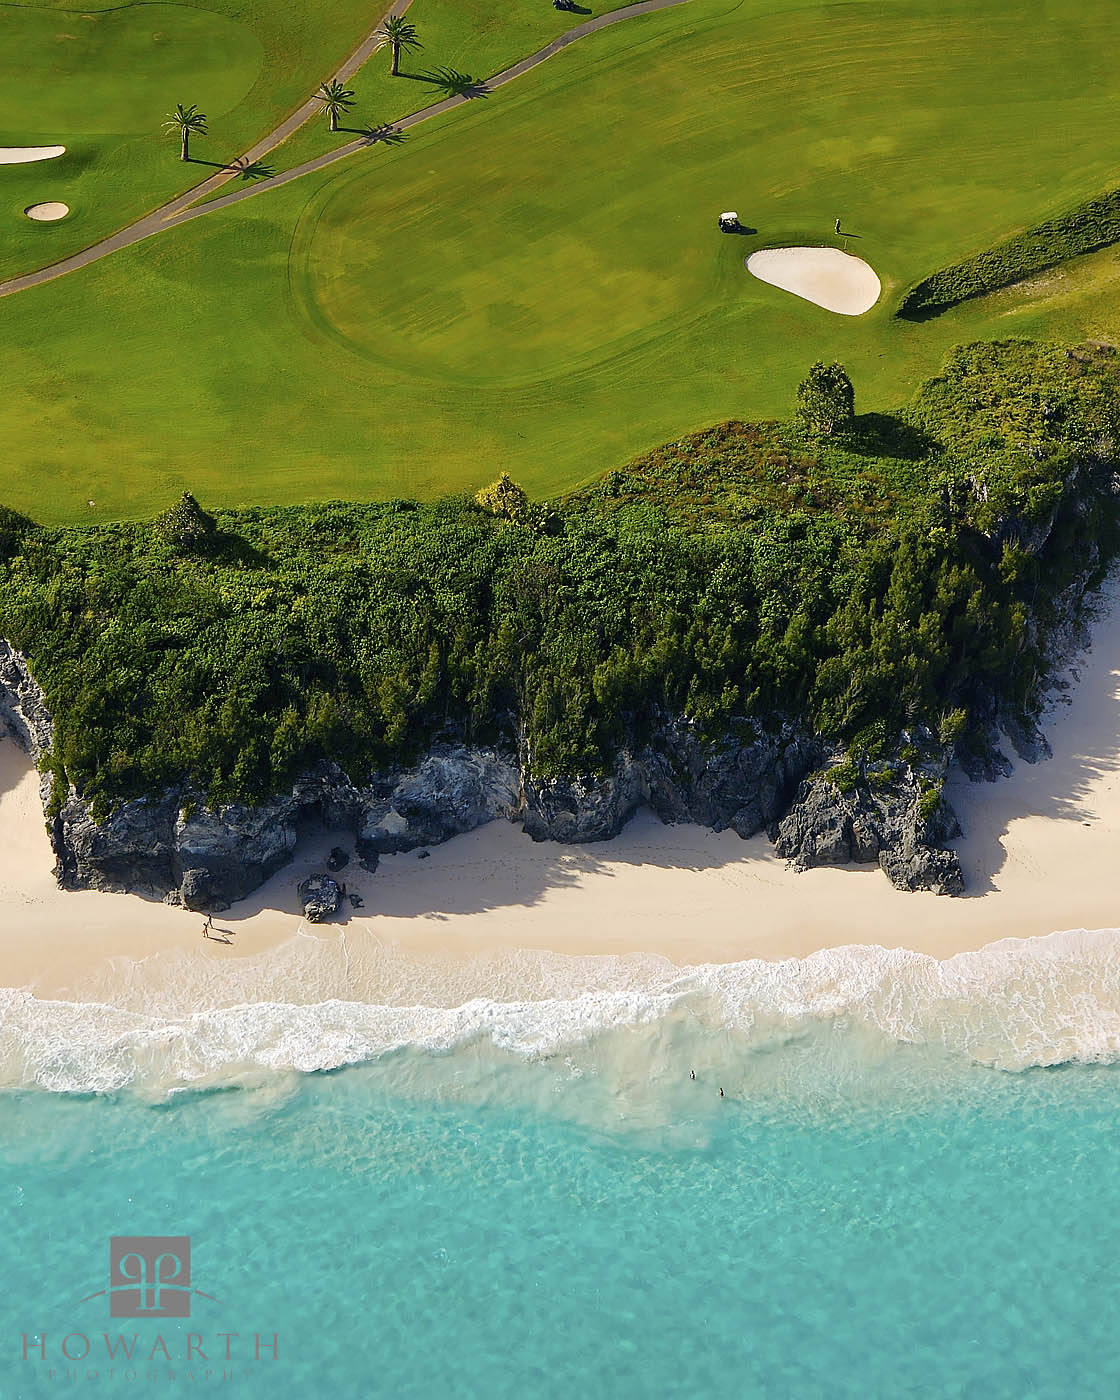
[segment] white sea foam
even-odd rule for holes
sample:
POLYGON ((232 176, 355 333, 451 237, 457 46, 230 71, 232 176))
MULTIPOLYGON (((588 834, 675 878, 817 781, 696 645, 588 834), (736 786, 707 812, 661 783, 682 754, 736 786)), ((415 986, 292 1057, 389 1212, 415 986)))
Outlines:
POLYGON ((97 1000, 40 1000, 26 989, 0 989, 0 1086, 35 1086, 62 1092, 107 1092, 135 1083, 158 1088, 240 1081, 279 1072, 328 1070, 409 1049, 444 1055, 481 1046, 523 1058, 560 1057, 622 1033, 639 1032, 644 1054, 666 1054, 683 1027, 750 1053, 773 1048, 826 1023, 845 1022, 888 1043, 935 1046, 974 1061, 1010 1070, 1061 1063, 1120 1061, 1120 930, 1075 930, 1030 940, 1009 939, 942 961, 911 951, 858 946, 821 951, 802 959, 679 967, 661 958, 640 956, 585 958, 527 952, 457 962, 413 959, 379 945, 355 950, 298 939, 266 958, 225 965, 238 1001, 197 1011, 183 1008, 184 954, 117 966, 117 995, 97 1000), (349 991, 309 1001, 291 994, 315 966, 315 989, 349 991))

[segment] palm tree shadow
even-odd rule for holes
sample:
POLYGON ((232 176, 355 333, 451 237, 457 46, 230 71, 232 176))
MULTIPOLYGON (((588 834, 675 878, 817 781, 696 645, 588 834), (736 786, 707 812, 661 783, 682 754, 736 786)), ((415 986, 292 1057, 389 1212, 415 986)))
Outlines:
POLYGON ((242 157, 228 162, 222 162, 202 159, 194 156, 188 156, 188 162, 208 166, 218 170, 236 174, 242 179, 247 180, 264 179, 269 178, 276 173, 275 168, 261 161, 249 161, 242 157))
POLYGON ((276 172, 275 168, 262 161, 249 161, 242 159, 233 163, 229 168, 236 171, 240 179, 248 181, 271 178, 276 172))
POLYGON ((420 81, 425 81, 448 96, 462 97, 467 99, 484 98, 489 96, 489 90, 485 82, 449 67, 440 67, 419 76, 420 81))
POLYGON ((362 138, 367 145, 378 144, 402 145, 407 139, 406 133, 390 123, 358 129, 346 129, 362 138))

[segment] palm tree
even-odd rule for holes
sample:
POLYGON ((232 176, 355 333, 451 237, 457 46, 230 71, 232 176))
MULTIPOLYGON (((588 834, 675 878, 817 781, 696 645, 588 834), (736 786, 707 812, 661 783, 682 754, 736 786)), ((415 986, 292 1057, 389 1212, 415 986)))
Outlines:
POLYGON ((403 15, 391 15, 384 20, 381 45, 390 44, 392 51, 391 75, 398 75, 401 49, 419 49, 423 47, 419 39, 415 26, 405 20, 403 15))
POLYGON ((185 161, 189 160, 189 141, 192 134, 202 135, 207 134, 207 117, 194 105, 185 108, 180 102, 164 124, 165 128, 174 128, 181 137, 181 160, 185 161))
POLYGON ((329 129, 333 132, 338 130, 339 117, 354 106, 354 93, 344 87, 342 83, 335 78, 324 83, 315 95, 329 115, 329 129))

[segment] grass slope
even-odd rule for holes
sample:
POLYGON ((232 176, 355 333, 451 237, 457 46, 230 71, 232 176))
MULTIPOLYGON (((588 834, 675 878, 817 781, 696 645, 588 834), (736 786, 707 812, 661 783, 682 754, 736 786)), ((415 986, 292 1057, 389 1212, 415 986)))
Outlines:
POLYGON ((192 152, 199 162, 231 159, 295 108, 370 30, 378 13, 356 0, 302 0, 297 6, 276 0, 209 0, 208 5, 138 4, 92 9, 0 4, 0 145, 66 144, 67 155, 47 163, 0 168, 0 278, 35 268, 90 244, 211 173, 210 165, 178 161, 176 140, 161 125, 177 101, 198 104, 209 116, 211 135, 195 139, 192 152), (69 203, 71 216, 58 225, 35 225, 21 214, 25 206, 48 198, 69 203))
POLYGON ((783 414, 808 362, 838 357, 850 367, 865 410, 891 407, 959 341, 1012 334, 1109 335, 1120 325, 1120 288, 1109 253, 1075 263, 1039 284, 971 303, 921 326, 891 318, 902 286, 1112 183, 1120 160, 1120 128, 1113 121, 1120 76, 1106 58, 1120 40, 1120 11, 1109 0, 1023 5, 1016 0, 991 0, 982 16, 966 0, 808 6, 773 0, 692 0, 692 4, 596 34, 503 91, 328 172, 209 216, 53 285, 0 302, 0 436, 7 476, 0 498, 47 521, 90 517, 153 513, 186 486, 216 504, 436 494, 476 486, 505 467, 538 496, 562 490, 659 442, 716 420, 783 414), (881 304, 859 320, 837 317, 749 278, 741 263, 752 247, 790 240, 829 243, 837 214, 885 283, 881 304), (753 238, 719 236, 714 215, 730 206, 760 232, 753 238))

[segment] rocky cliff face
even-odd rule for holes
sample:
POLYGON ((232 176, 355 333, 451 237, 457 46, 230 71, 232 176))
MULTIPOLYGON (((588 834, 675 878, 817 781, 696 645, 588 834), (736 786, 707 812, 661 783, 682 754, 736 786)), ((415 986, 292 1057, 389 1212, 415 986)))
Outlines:
MULTIPOLYGON (((521 762, 497 751, 450 744, 436 747, 417 766, 376 774, 359 786, 331 764, 301 778, 290 791, 256 806, 233 804, 211 809, 197 792, 184 788, 121 804, 104 821, 94 821, 82 796, 71 788, 51 826, 58 878, 63 887, 142 892, 197 910, 219 910, 250 893, 292 858, 301 825, 313 819, 353 831, 358 857, 371 870, 381 854, 435 844, 499 817, 520 821, 530 837, 580 843, 612 838, 640 805, 649 805, 665 823, 693 822, 746 837, 767 829, 781 854, 800 867, 850 861, 877 862, 897 887, 955 893, 964 887, 956 857, 941 844, 959 832, 951 812, 928 798, 944 771, 916 773, 900 763, 841 791, 822 766, 836 758, 818 740, 791 724, 773 732, 744 721, 720 744, 704 744, 687 723, 669 722, 642 747, 623 753, 611 775, 539 781, 526 776, 521 762)), ((51 748, 52 719, 23 658, 6 645, 0 647, 0 722, 35 756, 51 748)))
POLYGON ((909 891, 926 890, 953 895, 964 892, 964 881, 958 857, 943 845, 962 833, 956 815, 939 792, 944 767, 934 775, 898 762, 880 769, 872 780, 862 771, 854 784, 841 788, 827 770, 804 782, 787 814, 770 829, 778 853, 800 869, 829 864, 877 863, 896 888, 909 891))
POLYGON ((0 723, 22 748, 37 756, 50 748, 53 742, 53 721, 39 686, 32 677, 23 656, 12 648, 6 641, 0 640, 0 723))
POLYGON ((730 738, 717 745, 704 745, 686 723, 667 724, 641 751, 622 753, 613 774, 600 778, 579 778, 524 782, 523 829, 535 840, 551 839, 579 843, 611 839, 639 806, 648 805, 665 823, 694 822, 719 831, 731 829, 746 838, 765 828, 785 811, 803 775, 824 757, 823 746, 791 725, 771 734, 748 722, 738 726, 730 738))
POLYGON ((67 887, 140 891, 200 910, 219 910, 250 893, 292 858, 301 825, 316 820, 353 831, 359 856, 370 870, 381 853, 435 844, 500 816, 510 816, 518 804, 519 784, 516 766, 492 751, 449 747, 429 756, 416 768, 378 776, 367 786, 354 786, 340 769, 330 765, 298 781, 289 792, 257 806, 232 804, 210 809, 194 791, 182 790, 120 805, 104 822, 95 822, 80 796, 72 791, 53 827, 60 883, 67 887))

